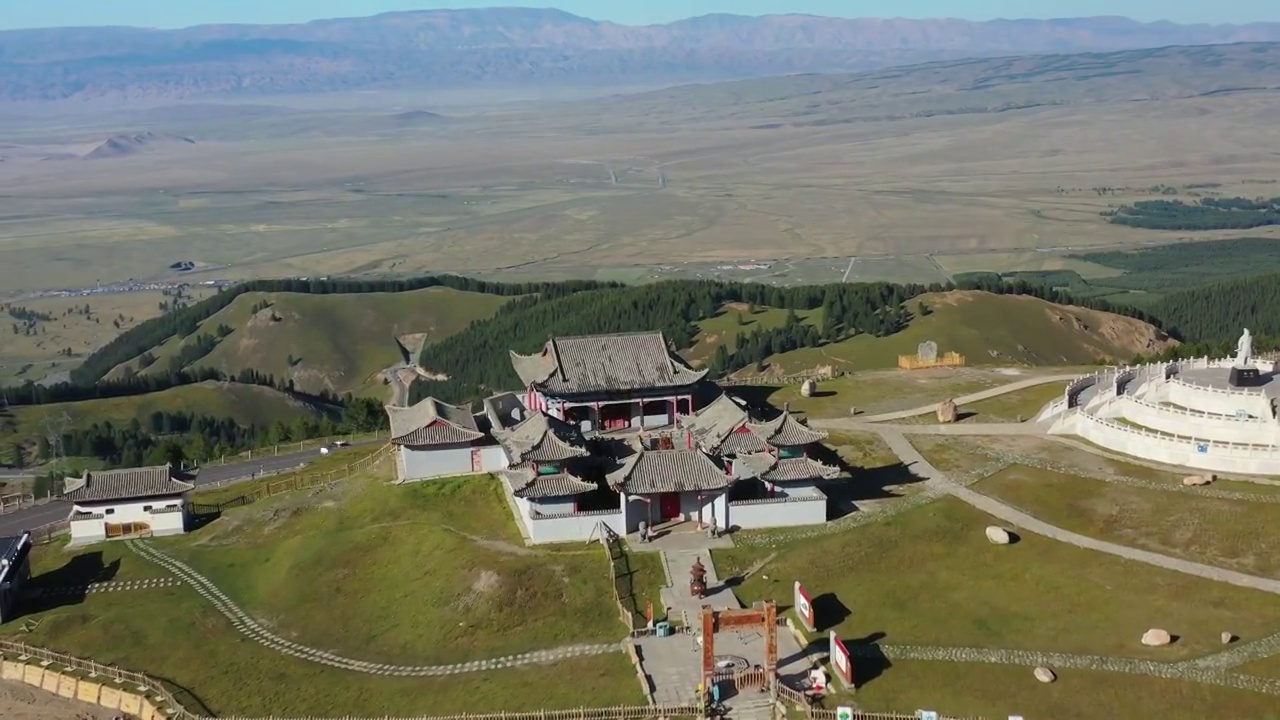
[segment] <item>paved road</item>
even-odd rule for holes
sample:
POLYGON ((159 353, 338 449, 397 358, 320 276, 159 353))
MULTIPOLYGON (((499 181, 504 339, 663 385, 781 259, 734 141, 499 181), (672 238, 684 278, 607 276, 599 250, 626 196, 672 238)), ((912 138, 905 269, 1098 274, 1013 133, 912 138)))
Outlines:
MULTIPOLYGON (((307 450, 280 454, 276 456, 267 455, 248 461, 218 466, 211 466, 201 469, 194 481, 197 486, 250 477, 255 474, 282 471, 308 463, 320 457, 318 450, 313 448, 307 450)), ((36 527, 65 519, 70 511, 70 504, 60 501, 54 501, 46 504, 30 507, 0 515, 0 536, 15 535, 36 527)), ((355 442, 351 447, 383 442, 378 440, 355 442)))

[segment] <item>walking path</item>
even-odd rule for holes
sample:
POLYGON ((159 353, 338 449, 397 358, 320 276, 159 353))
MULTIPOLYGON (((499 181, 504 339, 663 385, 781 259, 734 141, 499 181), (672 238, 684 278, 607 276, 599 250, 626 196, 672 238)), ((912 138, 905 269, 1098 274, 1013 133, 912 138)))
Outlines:
POLYGON ((1072 545, 1175 571, 1208 579, 1272 593, 1280 594, 1280 580, 1259 577, 1095 539, 1048 524, 999 501, 952 482, 925 459, 897 428, 879 428, 879 433, 893 452, 917 475, 944 483, 948 493, 972 506, 1019 528, 1072 545))
POLYGON ((575 645, 531 652, 499 658, 446 665, 407 666, 376 663, 352 659, 289 641, 268 631, 251 618, 206 578, 185 564, 167 555, 148 544, 130 539, 126 545, 141 557, 169 571, 193 588, 231 622, 237 631, 266 648, 293 657, 342 669, 382 676, 438 676, 499 669, 537 663, 553 662, 573 657, 597 655, 622 651, 620 643, 575 645))
POLYGON ((35 596, 59 596, 121 591, 154 589, 179 586, 183 582, 173 577, 118 581, 108 581, 91 583, 83 585, 36 586, 30 589, 30 595, 35 596))

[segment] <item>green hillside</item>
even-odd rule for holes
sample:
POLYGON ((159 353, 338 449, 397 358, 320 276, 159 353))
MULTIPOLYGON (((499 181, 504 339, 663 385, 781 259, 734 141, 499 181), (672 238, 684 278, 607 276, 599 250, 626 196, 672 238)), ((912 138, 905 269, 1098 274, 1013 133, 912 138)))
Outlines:
POLYGON ((130 370, 143 373, 168 371, 170 360, 203 335, 216 335, 220 325, 232 329, 208 354, 186 366, 211 367, 233 375, 245 369, 292 380, 299 390, 315 393, 326 390, 342 394, 368 385, 378 372, 405 359, 399 342, 412 345, 415 340, 433 343, 466 328, 471 321, 488 317, 510 298, 438 287, 407 292, 350 294, 246 293, 201 323, 197 331, 183 338, 171 338, 149 352, 155 361, 144 369, 137 358, 112 371, 108 378, 117 379, 130 370))
POLYGON ((301 417, 319 418, 322 413, 320 409, 271 388, 237 383, 204 382, 135 396, 33 406, 15 406, 0 412, 0 436, 26 440, 46 434, 46 418, 67 418, 68 429, 86 428, 93 424, 108 421, 118 426, 125 426, 135 419, 145 424, 153 412, 192 413, 221 418, 231 418, 241 425, 267 427, 279 421, 289 423, 301 417))
POLYGON ((822 347, 803 349, 774 356, 769 361, 773 373, 795 373, 826 364, 845 371, 896 367, 899 355, 915 355, 919 344, 930 340, 936 342, 939 354, 953 351, 965 355, 968 365, 1015 364, 1038 365, 1075 365, 1091 363, 1101 358, 1127 361, 1137 354, 1157 352, 1172 344, 1156 328, 1132 318, 1083 308, 1057 305, 1031 296, 999 295, 978 291, 925 294, 906 303, 915 316, 907 328, 891 336, 881 338, 863 335, 822 347))
MULTIPOLYGON (((699 332, 692 347, 681 354, 694 365, 702 365, 709 361, 718 347, 723 345, 731 352, 736 349, 738 335, 749 334, 757 329, 766 330, 784 327, 788 311, 776 308, 753 307, 740 303, 729 303, 716 316, 696 323, 699 332)), ((822 308, 798 311, 796 315, 803 323, 819 325, 822 319, 822 308)))

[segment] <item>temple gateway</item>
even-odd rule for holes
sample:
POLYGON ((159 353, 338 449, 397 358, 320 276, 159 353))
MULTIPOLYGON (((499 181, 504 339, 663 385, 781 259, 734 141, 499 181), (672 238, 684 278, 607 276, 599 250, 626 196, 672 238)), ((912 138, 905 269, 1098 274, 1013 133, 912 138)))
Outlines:
POLYGON ((836 480, 842 471, 811 456, 827 434, 809 428, 786 409, 770 418, 758 418, 676 355, 661 332, 553 338, 536 355, 511 354, 513 367, 524 388, 486 398, 479 413, 428 398, 410 408, 388 407, 401 482, 471 473, 496 475, 501 481, 523 535, 533 544, 585 540, 603 523, 621 535, 680 522, 718 531, 825 523, 829 504, 821 486, 836 480), (698 398, 714 398, 699 409, 698 398))

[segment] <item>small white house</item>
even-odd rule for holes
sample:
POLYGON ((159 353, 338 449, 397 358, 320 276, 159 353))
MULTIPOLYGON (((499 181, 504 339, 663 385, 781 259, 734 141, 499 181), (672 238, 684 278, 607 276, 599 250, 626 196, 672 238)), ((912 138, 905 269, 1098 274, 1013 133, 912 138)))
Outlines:
POLYGON ((391 430, 391 442, 395 448, 397 473, 400 482, 412 481, 466 474, 497 471, 507 467, 506 453, 485 432, 481 431, 470 408, 449 405, 433 398, 426 398, 411 407, 386 406, 391 430))
POLYGON ((190 513, 186 493, 195 486, 175 478, 171 465, 87 472, 80 478, 65 478, 63 499, 73 504, 69 520, 72 544, 84 544, 107 540, 151 535, 160 536, 186 533, 190 513))

